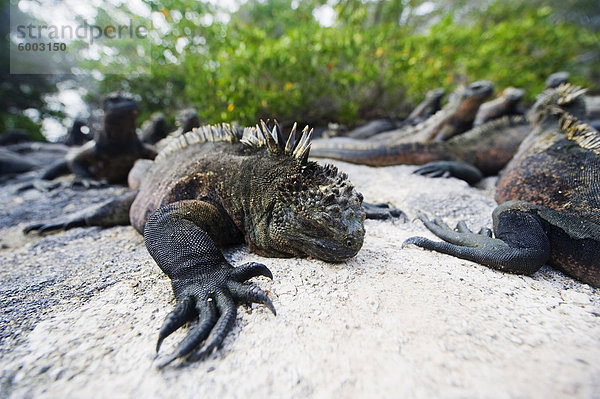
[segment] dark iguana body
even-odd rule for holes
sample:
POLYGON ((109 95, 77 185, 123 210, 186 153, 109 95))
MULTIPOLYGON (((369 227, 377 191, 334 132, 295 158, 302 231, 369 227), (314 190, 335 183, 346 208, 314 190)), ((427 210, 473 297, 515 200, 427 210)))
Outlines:
POLYGON ((496 199, 501 204, 493 213, 495 238, 487 231, 477 234, 472 233, 460 222, 455 232, 441 222, 422 219, 432 232, 447 242, 435 242, 419 237, 410 238, 407 242, 423 247, 477 262, 512 273, 531 274, 547 263, 584 282, 596 286, 600 286, 600 264, 598 260, 600 249, 600 133, 578 119, 586 114, 581 91, 569 85, 561 85, 557 89, 544 91, 532 109, 533 129, 498 181, 496 199))
POLYGON ((147 248, 162 270, 171 278, 173 290, 178 303, 176 309, 169 314, 160 332, 157 348, 165 337, 189 321, 199 317, 200 321, 162 366, 179 357, 201 358, 220 344, 234 323, 238 304, 248 302, 264 303, 274 312, 274 307, 264 292, 254 285, 243 283, 249 278, 260 275, 271 277, 271 273, 264 265, 253 263, 234 268, 226 261, 218 247, 245 242, 254 252, 271 257, 309 256, 332 262, 343 261, 355 255, 363 244, 365 214, 362 208, 362 196, 356 192, 344 173, 329 165, 324 167, 307 160, 311 135, 306 128, 299 140, 295 139, 295 127, 287 143, 283 143, 279 129, 246 128, 242 139, 242 130, 223 125, 200 128, 173 139, 152 163, 145 161, 139 191, 103 205, 92 211, 52 223, 30 226, 27 230, 46 230, 77 225, 124 222, 130 203, 129 218, 136 230, 143 233, 147 248), (120 210, 121 218, 112 214, 120 210))
POLYGON ((444 95, 444 90, 440 88, 426 92, 426 97, 409 115, 401 124, 401 126, 415 126, 423 122, 438 112, 442 107, 442 99, 444 95))
POLYGON ((110 183, 125 183, 129 172, 136 160, 142 158, 153 159, 157 152, 140 142, 136 133, 136 126, 135 122, 139 109, 134 99, 129 95, 118 93, 107 96, 103 103, 104 115, 102 131, 96 132, 94 140, 88 142, 82 146, 74 149, 66 155, 65 160, 54 165, 44 172, 41 179, 52 179, 63 174, 73 172, 78 178, 105 180, 110 183))

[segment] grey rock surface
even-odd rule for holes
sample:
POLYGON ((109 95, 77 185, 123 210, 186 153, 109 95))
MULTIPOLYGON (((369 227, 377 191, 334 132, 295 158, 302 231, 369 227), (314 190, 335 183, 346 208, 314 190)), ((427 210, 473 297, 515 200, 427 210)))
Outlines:
POLYGON ((203 362, 176 364, 161 371, 156 368, 159 359, 175 347, 187 330, 178 331, 166 340, 159 356, 154 351, 158 330, 174 302, 169 282, 146 252, 142 237, 129 226, 108 228, 77 228, 44 236, 21 234, 25 224, 70 213, 125 189, 116 187, 87 190, 66 189, 48 193, 31 190, 16 193, 14 184, 0 186, 0 310, 0 398, 72 398, 105 397, 189 398, 204 397, 227 398, 260 397, 317 398, 409 397, 413 398, 600 397, 600 291, 546 267, 531 277, 504 274, 467 261, 411 247, 402 248, 402 241, 413 235, 432 236, 415 217, 420 212, 443 218, 451 225, 464 218, 471 227, 491 226, 494 178, 488 179, 477 189, 455 179, 428 179, 410 174, 415 167, 404 166, 373 168, 337 162, 369 202, 390 202, 407 213, 410 221, 366 221, 367 235, 363 249, 351 261, 334 265, 311 259, 267 259, 248 252, 244 246, 228 249, 226 255, 234 265, 250 261, 264 262, 274 273, 274 280, 256 279, 272 299, 279 314, 275 317, 261 305, 239 309, 236 325, 220 349, 203 362))

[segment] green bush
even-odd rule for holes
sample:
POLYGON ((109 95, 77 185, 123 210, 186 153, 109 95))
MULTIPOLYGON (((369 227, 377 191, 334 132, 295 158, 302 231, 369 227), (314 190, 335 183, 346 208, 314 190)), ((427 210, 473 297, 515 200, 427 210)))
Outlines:
MULTIPOLYGON (((242 124, 253 124, 260 118, 276 118, 285 123, 297 120, 304 123, 319 124, 331 121, 353 124, 363 119, 387 116, 402 116, 432 88, 442 87, 450 91, 458 84, 481 79, 493 80, 499 90, 510 85, 525 88, 530 101, 543 88, 546 77, 557 70, 570 71, 574 82, 594 87, 589 71, 600 70, 598 34, 574 24, 552 20, 552 9, 497 1, 482 14, 459 20, 448 14, 428 28, 402 25, 388 20, 368 23, 367 5, 354 1, 352 10, 343 9, 335 27, 322 27, 312 17, 312 4, 293 11, 288 0, 270 0, 266 4, 252 3, 243 11, 253 17, 252 23, 235 14, 229 23, 215 23, 207 27, 198 27, 191 19, 183 18, 179 22, 171 21, 173 28, 156 47, 152 75, 129 80, 126 86, 141 96, 149 113, 158 109, 169 112, 188 105, 196 106, 204 122, 236 121, 242 124), (201 44, 190 43, 180 55, 174 51, 176 40, 185 35, 204 38, 201 44), (583 66, 580 62, 581 54, 596 52, 596 60, 583 66), (171 64, 164 59, 166 49, 176 55, 179 63, 171 64)), ((112 89, 125 83, 108 79, 105 86, 112 89)))

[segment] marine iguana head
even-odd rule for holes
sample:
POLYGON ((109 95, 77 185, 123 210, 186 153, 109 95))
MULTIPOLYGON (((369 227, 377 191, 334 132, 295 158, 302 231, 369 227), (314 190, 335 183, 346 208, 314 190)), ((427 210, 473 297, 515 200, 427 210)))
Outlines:
POLYGON ((182 130, 182 134, 190 131, 194 128, 200 127, 200 122, 199 117, 197 111, 193 108, 187 108, 182 110, 177 114, 176 119, 176 125, 182 130))
POLYGON ((494 84, 492 82, 484 80, 480 80, 482 81, 477 81, 470 84, 466 89, 464 94, 466 98, 476 98, 484 101, 490 97, 493 93, 494 88, 494 84))
POLYGON ((520 88, 510 87, 506 87, 502 93, 502 96, 512 103, 516 103, 520 102, 523 98, 525 93, 525 90, 520 88))
MULTIPOLYGON (((329 165, 323 166, 307 160, 310 146, 310 137, 312 132, 305 128, 297 141, 295 137, 295 125, 285 146, 277 124, 271 131, 264 123, 261 130, 271 155, 278 156, 286 171, 272 182, 273 197, 270 202, 271 213, 266 230, 267 242, 262 243, 269 251, 292 256, 307 256, 330 262, 340 262, 355 256, 362 246, 365 233, 364 225, 365 213, 362 207, 363 196, 356 191, 345 173, 339 172, 335 166, 329 165)), ((253 141, 246 137, 246 143, 253 141)), ((257 145, 256 141, 250 145, 257 145)))
POLYGON ((552 89, 556 88, 562 84, 568 83, 570 76, 569 72, 564 71, 560 71, 554 73, 549 76, 545 82, 546 86, 546 89, 552 89))
POLYGON ((136 119, 139 112, 139 106, 131 94, 120 92, 107 95, 103 101, 104 119, 103 118, 104 126, 102 130, 96 132, 96 140, 104 144, 112 144, 127 143, 131 141, 137 141, 136 126, 136 119))
POLYGON ((300 172, 279 186, 270 229, 270 236, 277 241, 283 250, 297 256, 308 256, 331 262, 338 262, 353 257, 362 247, 365 232, 364 227, 365 214, 362 208, 362 195, 356 192, 345 173, 340 173, 334 165, 321 166, 313 162, 307 162, 300 172))
POLYGON ((149 120, 144 121, 141 128, 142 132, 142 141, 147 143, 154 144, 165 137, 168 132, 168 126, 165 117, 163 113, 158 112, 153 114, 149 120))

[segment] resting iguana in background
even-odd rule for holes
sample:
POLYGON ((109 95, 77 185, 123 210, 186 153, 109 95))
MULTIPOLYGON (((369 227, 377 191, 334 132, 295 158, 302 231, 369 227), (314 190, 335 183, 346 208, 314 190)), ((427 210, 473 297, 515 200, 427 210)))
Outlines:
POLYGON ((440 110, 442 98, 444 94, 444 89, 435 89, 426 93, 426 98, 411 112, 407 118, 401 121, 396 120, 384 119, 375 120, 367 123, 347 133, 345 136, 356 139, 366 139, 380 133, 400 128, 406 128, 417 125, 426 120, 440 110))
POLYGON ((422 122, 414 126, 410 126, 372 136, 370 140, 377 140, 392 144, 407 142, 443 141, 468 130, 473 127, 473 122, 482 103, 489 99, 493 92, 494 84, 488 81, 478 81, 472 83, 466 87, 459 87, 451 94, 448 103, 440 110, 422 122))
POLYGON ((165 117, 163 113, 159 112, 152 114, 150 119, 143 122, 141 127, 141 131, 140 140, 145 143, 151 144, 155 144, 160 140, 165 138, 169 132, 167 123, 165 117))
POLYGON ((159 151, 163 149, 169 143, 172 138, 181 136, 181 135, 190 131, 194 128, 200 127, 200 121, 199 116, 195 108, 190 107, 182 110, 177 113, 175 123, 177 128, 173 131, 168 133, 165 137, 155 142, 155 146, 159 151))
POLYGON ((157 350, 164 338, 188 322, 200 317, 199 322, 161 367, 178 358, 198 359, 209 353, 220 344, 233 325, 238 304, 250 302, 263 303, 275 313, 273 304, 261 289, 244 281, 259 275, 273 277, 265 265, 253 263, 232 268, 218 248, 245 242, 253 252, 270 257, 308 256, 330 262, 341 262, 354 256, 363 245, 365 212, 362 207, 362 195, 355 190, 345 174, 330 165, 324 166, 307 160, 310 146, 310 133, 307 128, 296 140, 295 127, 285 143, 277 126, 270 130, 263 124, 262 128, 235 128, 228 125, 203 127, 172 139, 154 161, 141 161, 133 171, 142 179, 138 182, 139 190, 80 213, 57 221, 29 226, 26 230, 48 230, 86 225, 109 225, 130 223, 143 235, 148 250, 159 266, 171 279, 178 306, 167 317, 160 331, 157 350))
POLYGON ((524 116, 508 116, 485 123, 447 141, 439 142, 432 142, 389 144, 365 141, 360 146, 353 144, 348 147, 341 141, 336 141, 336 145, 329 145, 325 148, 317 146, 311 150, 311 156, 319 158, 330 158, 352 163, 374 166, 407 165, 425 165, 418 173, 434 177, 448 174, 462 179, 471 184, 475 184, 484 176, 497 174, 511 159, 530 130, 529 124, 524 116))
POLYGON ((585 115, 584 90, 564 83, 557 88, 547 90, 540 95, 531 112, 533 130, 521 145, 518 152, 503 172, 497 184, 496 199, 501 205, 494 210, 493 217, 495 239, 487 229, 477 234, 471 233, 463 222, 459 223, 455 232, 440 221, 430 221, 424 216, 420 216, 427 228, 447 242, 436 242, 420 237, 413 237, 404 242, 480 263, 504 271, 521 274, 531 274, 547 263, 584 282, 596 287, 600 286, 600 200, 600 133, 579 120, 585 115))
POLYGON ((66 155, 64 160, 53 165, 42 174, 41 178, 49 180, 64 174, 73 173, 80 179, 90 179, 105 180, 110 183, 125 183, 129 172, 136 160, 142 158, 154 159, 156 152, 150 147, 140 142, 136 132, 136 119, 139 109, 138 105, 131 95, 123 93, 116 93, 107 96, 103 102, 104 115, 103 120, 103 128, 95 133, 94 140, 88 142, 82 146, 72 150, 66 155))
POLYGON ((506 87, 499 97, 493 100, 483 103, 478 110, 472 126, 478 126, 489 121, 500 118, 504 116, 517 115, 523 115, 526 113, 520 108, 520 103, 522 100, 525 93, 523 89, 511 87, 506 87))

